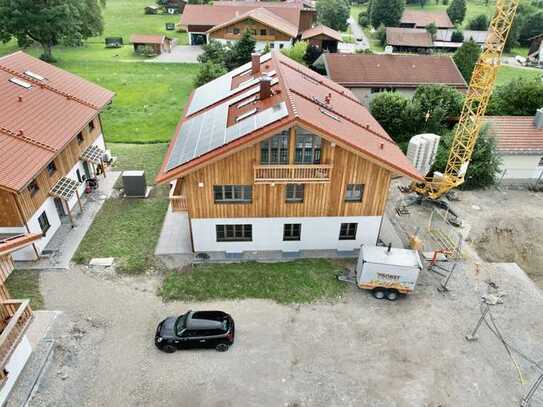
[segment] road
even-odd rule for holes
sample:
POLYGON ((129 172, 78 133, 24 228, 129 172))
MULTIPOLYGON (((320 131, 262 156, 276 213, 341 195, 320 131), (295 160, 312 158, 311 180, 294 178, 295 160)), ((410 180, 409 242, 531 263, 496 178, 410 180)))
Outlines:
POLYGON ((350 17, 348 21, 349 24, 351 28, 352 33, 355 38, 356 43, 355 44, 355 48, 364 50, 370 48, 370 44, 369 40, 365 34, 363 30, 358 23, 353 17, 350 17), (363 39, 361 41, 357 41, 358 37, 359 38, 363 39))

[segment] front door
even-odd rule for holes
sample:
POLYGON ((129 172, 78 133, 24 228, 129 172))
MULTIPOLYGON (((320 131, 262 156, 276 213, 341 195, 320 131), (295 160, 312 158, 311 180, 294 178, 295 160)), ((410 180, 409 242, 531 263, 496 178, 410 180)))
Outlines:
POLYGON ((58 198, 54 198, 54 203, 58 214, 61 219, 65 216, 66 216, 66 213, 64 205, 62 200, 58 198))
POLYGON ((89 162, 85 161, 83 163, 83 168, 85 173, 86 179, 90 179, 91 177, 91 175, 88 163, 89 162))

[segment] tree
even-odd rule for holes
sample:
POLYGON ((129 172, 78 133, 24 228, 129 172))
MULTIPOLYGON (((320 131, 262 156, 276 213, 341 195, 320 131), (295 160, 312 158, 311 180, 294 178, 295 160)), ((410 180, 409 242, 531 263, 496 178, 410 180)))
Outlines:
MULTIPOLYGON (((501 159, 496 150, 496 138, 491 134, 491 130, 485 125, 481 130, 475 145, 473 154, 467 170, 464 183, 461 187, 466 189, 483 188, 493 185, 496 181, 496 177, 500 170, 501 163, 501 159)), ((439 145, 435 163, 434 164, 432 170, 442 172, 445 170, 454 135, 454 132, 447 132, 442 138, 439 145)))
POLYGON ((314 45, 309 45, 307 46, 306 51, 303 57, 304 62, 307 66, 311 67, 314 63, 322 54, 322 50, 314 45))
POLYGON ((369 26, 370 22, 369 19, 369 15, 368 11, 364 10, 358 14, 358 23, 361 27, 365 27, 369 26))
POLYGON ((54 46, 61 44, 68 46, 79 46, 84 39, 102 34, 103 29, 103 21, 100 8, 106 3, 95 0, 50 0, 46 1, 26 0, 0 0, 0 41, 7 42, 12 38, 16 38, 20 47, 29 46, 33 42, 39 43, 43 50, 41 58, 47 61, 54 62, 52 51, 54 46))
POLYGON ((480 47, 472 40, 467 41, 454 53, 453 59, 463 76, 465 80, 469 83, 473 70, 478 59, 481 51, 480 47))
POLYGON ((299 63, 304 64, 304 57, 306 53, 308 46, 307 42, 303 41, 297 41, 292 47, 283 49, 282 52, 285 55, 299 63))
POLYGON ((316 7, 318 22, 339 31, 347 31, 348 23, 347 21, 350 15, 350 6, 347 0, 317 0, 316 7))
POLYGON ((227 73, 226 69, 222 64, 218 64, 211 61, 209 61, 200 65, 200 69, 194 81, 195 86, 198 87, 203 85, 227 73))
POLYGON ((234 44, 225 55, 225 65, 229 71, 230 70, 234 69, 250 61, 251 59, 251 55, 255 49, 256 42, 254 38, 248 29, 243 32, 241 39, 234 43, 234 44))
POLYGON ((455 42, 460 43, 464 41, 464 36, 462 32, 458 30, 454 30, 451 36, 451 42, 455 42))
POLYGON ((426 26, 426 31, 431 34, 432 39, 434 39, 437 32, 437 27, 435 23, 433 22, 432 22, 426 26))
POLYGON ((224 63, 227 51, 226 47, 218 41, 212 39, 210 42, 202 46, 204 52, 197 58, 199 62, 203 64, 207 62, 212 62, 216 64, 222 64, 224 63))
POLYGON ((492 97, 488 110, 489 114, 494 115, 530 116, 535 115, 537 109, 543 106, 543 84, 540 79, 533 79, 529 80, 523 79, 518 79, 496 88, 492 97))
POLYGON ((398 26, 405 8, 405 0, 371 0, 371 7, 370 22, 374 28, 378 28, 382 24, 386 27, 398 26))
POLYGON ((446 125, 449 118, 456 117, 460 115, 463 103, 463 95, 455 89, 451 87, 443 85, 426 85, 418 88, 413 96, 412 103, 418 105, 418 110, 424 115, 424 123, 419 123, 416 127, 422 131, 440 134, 446 125))
POLYGON ((395 92, 382 92, 372 98, 370 104, 370 111, 372 115, 392 138, 399 143, 405 142, 409 137, 408 133, 406 139, 405 117, 405 113, 410 102, 409 100, 400 94, 395 92))
POLYGON ((475 30, 484 31, 488 29, 489 23, 488 17, 484 14, 480 14, 469 21, 467 25, 467 29, 471 30, 475 30))
POLYGON ((466 5, 465 0, 452 0, 451 4, 447 9, 447 13, 449 17, 454 24, 461 24, 465 18, 466 10, 466 5))
POLYGON ((521 45, 525 46, 529 45, 528 39, 539 34, 543 33, 543 11, 540 12, 528 14, 522 20, 518 35, 518 39, 521 45))
POLYGON ((427 0, 419 0, 419 4, 421 8, 424 8, 425 4, 426 4, 427 0))
POLYGON ((378 40, 381 46, 384 47, 386 44, 386 29, 384 25, 382 23, 378 28, 376 32, 376 37, 378 40))

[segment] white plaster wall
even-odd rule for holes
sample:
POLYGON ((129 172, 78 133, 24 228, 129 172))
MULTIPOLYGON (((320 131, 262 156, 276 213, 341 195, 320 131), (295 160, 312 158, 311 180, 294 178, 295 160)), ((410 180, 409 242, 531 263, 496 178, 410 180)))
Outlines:
POLYGON ((367 216, 365 217, 314 217, 292 218, 242 218, 214 219, 191 219, 194 247, 195 252, 220 251, 231 252, 279 250, 284 251, 313 250, 351 250, 358 249, 361 244, 376 244, 381 221, 381 216, 367 216), (216 242, 216 228, 217 224, 252 224, 253 241, 247 242, 216 242), (283 241, 283 231, 285 223, 301 223, 301 241, 283 241), (356 240, 339 240, 340 223, 358 223, 356 240))
POLYGON ((502 155, 502 171, 506 169, 504 179, 537 179, 543 170, 543 166, 538 165, 543 156, 539 155, 502 155))
MULTIPOLYGON (((255 51, 260 51, 264 50, 267 44, 271 44, 273 43, 274 45, 272 49, 281 49, 281 44, 283 47, 283 49, 290 48, 292 45, 292 41, 257 41, 255 45, 255 51)), ((213 38, 213 40, 215 40, 223 44, 223 45, 227 45, 229 43, 235 42, 235 40, 228 40, 220 38, 213 38)))
POLYGON ((32 347, 25 334, 24 335, 9 359, 5 367, 8 372, 8 376, 6 381, 0 390, 0 405, 3 406, 7 401, 9 394, 30 356, 32 351, 32 347))

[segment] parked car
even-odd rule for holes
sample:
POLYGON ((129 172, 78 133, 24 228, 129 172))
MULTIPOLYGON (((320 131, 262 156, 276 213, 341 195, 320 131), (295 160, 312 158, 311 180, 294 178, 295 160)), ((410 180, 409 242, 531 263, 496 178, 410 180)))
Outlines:
POLYGON ((178 317, 173 316, 167 318, 160 322, 156 330, 155 339, 155 344, 157 348, 167 353, 172 353, 179 349, 196 348, 214 348, 218 351, 226 351, 234 343, 235 331, 235 326, 233 318, 227 313, 220 311, 190 311, 178 317))

